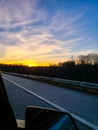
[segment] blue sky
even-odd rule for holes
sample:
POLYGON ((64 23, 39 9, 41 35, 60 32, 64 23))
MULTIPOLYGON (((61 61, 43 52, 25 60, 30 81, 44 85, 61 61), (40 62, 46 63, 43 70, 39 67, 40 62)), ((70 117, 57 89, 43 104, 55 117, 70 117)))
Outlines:
POLYGON ((91 53, 98 53, 98 0, 0 0, 0 63, 11 63, 33 65, 48 65, 66 61, 68 59, 72 56, 85 55, 91 53))

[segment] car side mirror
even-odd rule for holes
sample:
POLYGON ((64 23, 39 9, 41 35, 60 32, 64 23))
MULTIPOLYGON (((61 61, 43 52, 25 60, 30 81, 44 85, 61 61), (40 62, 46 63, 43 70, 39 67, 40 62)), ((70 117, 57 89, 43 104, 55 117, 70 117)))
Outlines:
POLYGON ((26 120, 25 124, 26 130, 78 130, 77 126, 74 120, 70 114, 68 113, 62 112, 57 110, 44 108, 40 107, 32 106, 28 106, 26 109, 25 118, 26 116, 25 122, 26 120))

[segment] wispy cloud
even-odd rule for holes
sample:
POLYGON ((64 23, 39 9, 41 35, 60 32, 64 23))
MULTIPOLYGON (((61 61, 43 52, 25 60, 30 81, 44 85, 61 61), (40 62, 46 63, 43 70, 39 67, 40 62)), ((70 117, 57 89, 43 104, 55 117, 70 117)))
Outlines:
POLYGON ((6 28, 4 29, 11 28, 21 26, 30 24, 34 23, 38 21, 40 21, 44 19, 46 14, 45 13, 44 11, 37 8, 37 1, 39 0, 18 0, 12 1, 14 0, 5 0, 5 2, 4 0, 0 6, 0 27, 6 28))
MULTIPOLYGON (((82 24, 82 20, 84 16, 86 11, 81 11, 76 13, 75 11, 66 9, 67 10, 55 10, 55 11, 51 16, 49 10, 45 8, 41 8, 41 6, 39 6, 39 0, 2 0, 0 3, 0 58, 1 62, 4 58, 6 62, 7 61, 13 61, 22 62, 27 60, 32 61, 40 62, 44 61, 46 62, 50 61, 50 62, 54 61, 59 62, 59 59, 63 61, 67 58, 74 54, 76 55, 82 53, 84 48, 85 53, 86 52, 92 52, 85 49, 85 45, 81 50, 81 47, 78 53, 78 50, 75 53, 74 48, 76 48, 76 49, 81 45, 85 43, 88 43, 88 37, 86 37, 84 30, 83 32, 84 24, 82 24)), ((56 1, 54 0, 49 1, 51 2, 55 5, 56 1)), ((88 46, 90 45, 86 45, 86 47, 88 46)))

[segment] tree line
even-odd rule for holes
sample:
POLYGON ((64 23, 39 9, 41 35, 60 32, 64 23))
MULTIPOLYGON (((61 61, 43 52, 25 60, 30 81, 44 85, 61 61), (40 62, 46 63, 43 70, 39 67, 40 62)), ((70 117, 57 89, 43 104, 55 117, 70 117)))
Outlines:
POLYGON ((41 67, 43 66, 33 67, 29 67, 21 65, 12 65, 4 64, 0 64, 0 68, 2 72, 3 71, 15 73, 28 74, 41 76, 54 77, 58 78, 74 80, 79 81, 89 82, 94 83, 98 83, 98 54, 90 54, 86 55, 81 55, 77 56, 77 58, 72 57, 70 60, 62 63, 58 63, 58 65, 53 65, 46 67, 48 66, 41 67))

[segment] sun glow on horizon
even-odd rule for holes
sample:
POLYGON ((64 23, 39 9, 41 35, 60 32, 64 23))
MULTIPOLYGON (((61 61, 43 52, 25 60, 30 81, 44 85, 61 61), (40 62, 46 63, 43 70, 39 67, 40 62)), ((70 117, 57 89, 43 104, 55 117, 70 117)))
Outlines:
POLYGON ((28 64, 28 67, 32 67, 34 65, 32 64, 28 64))
MULTIPOLYGON (((14 67, 14 65, 18 66, 22 66, 33 67, 38 67, 41 66, 39 67, 43 66, 42 67, 54 65, 54 62, 53 61, 49 62, 45 61, 47 62, 39 62, 25 61, 11 61, 5 60, 7 61, 0 61, 0 64, 13 65, 14 67)), ((57 63, 55 62, 55 64, 59 64, 57 63)))

